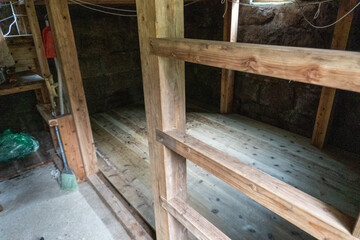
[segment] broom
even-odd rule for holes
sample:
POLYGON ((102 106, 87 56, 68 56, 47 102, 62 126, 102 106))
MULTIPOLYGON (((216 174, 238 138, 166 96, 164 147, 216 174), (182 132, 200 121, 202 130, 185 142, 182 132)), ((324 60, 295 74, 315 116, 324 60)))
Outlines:
MULTIPOLYGON (((69 168, 65 154, 58 126, 56 124, 55 130, 60 149, 60 153, 63 163, 64 167, 60 179, 60 183, 61 189, 69 191, 74 191, 78 189, 77 180, 76 182, 76 177, 73 171, 69 168)), ((60 103, 60 114, 63 115, 64 113, 63 100, 62 81, 60 72, 58 67, 53 39, 49 25, 46 20, 46 26, 43 30, 43 37, 45 50, 45 54, 47 58, 54 58, 58 72, 58 83, 60 103)), ((56 113, 54 98, 56 94, 51 87, 50 84, 47 84, 51 98, 52 105, 53 109, 53 114, 55 117, 56 113)), ((52 75, 48 78, 51 79, 52 75)))
POLYGON ((76 177, 74 173, 69 167, 67 163, 67 160, 64 151, 60 134, 59 130, 57 125, 56 124, 55 129, 56 133, 59 144, 61 156, 64 166, 64 167, 61 174, 60 183, 61 189, 68 191, 76 191, 78 188, 76 177))

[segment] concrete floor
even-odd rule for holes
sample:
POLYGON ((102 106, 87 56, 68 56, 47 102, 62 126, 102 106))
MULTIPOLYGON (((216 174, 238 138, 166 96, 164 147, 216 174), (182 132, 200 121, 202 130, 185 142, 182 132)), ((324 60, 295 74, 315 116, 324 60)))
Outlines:
POLYGON ((0 214, 0 240, 39 240, 42 236, 46 240, 62 239, 87 240, 97 239, 106 240, 118 239, 125 240, 130 239, 121 225, 111 212, 104 204, 93 189, 88 183, 83 183, 79 185, 79 191, 75 192, 67 192, 61 190, 56 180, 52 179, 51 170, 56 168, 51 164, 44 167, 36 169, 17 178, 0 183, 0 203, 4 209, 0 214))

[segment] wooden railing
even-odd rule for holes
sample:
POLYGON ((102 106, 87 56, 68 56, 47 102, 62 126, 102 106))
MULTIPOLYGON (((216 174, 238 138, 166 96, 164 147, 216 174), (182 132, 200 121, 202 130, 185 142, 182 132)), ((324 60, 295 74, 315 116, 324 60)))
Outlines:
POLYGON ((307 48, 276 46, 254 44, 236 43, 202 40, 168 38, 170 39, 153 39, 150 41, 152 53, 158 56, 173 58, 189 62, 250 73, 306 83, 346 90, 360 92, 360 52, 355 52, 307 48))
POLYGON ((167 132, 157 131, 157 140, 165 146, 173 151, 189 160, 245 194, 254 200, 310 234, 320 239, 354 239, 351 235, 351 231, 354 224, 354 219, 342 213, 336 209, 305 193, 251 166, 244 163, 240 160, 225 153, 198 140, 191 136, 173 131, 167 132))

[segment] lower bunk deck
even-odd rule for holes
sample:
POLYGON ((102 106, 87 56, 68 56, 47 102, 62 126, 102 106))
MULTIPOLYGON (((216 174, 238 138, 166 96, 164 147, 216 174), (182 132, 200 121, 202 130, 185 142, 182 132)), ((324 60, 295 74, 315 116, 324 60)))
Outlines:
MULTIPOLYGON (((187 115, 187 133, 198 139, 227 153, 250 165, 279 179, 337 208, 347 214, 355 218, 359 214, 360 188, 359 157, 339 152, 333 149, 322 151, 312 146, 309 139, 235 114, 227 115, 195 111, 190 111, 187 115)), ((146 128, 145 110, 141 107, 115 109, 105 113, 95 114, 91 118, 95 143, 97 150, 99 169, 104 175, 121 194, 141 215, 151 226, 155 227, 153 209, 146 128)), ((192 163, 188 160, 188 200, 189 204, 232 239, 314 239, 307 234, 214 176, 192 163)))

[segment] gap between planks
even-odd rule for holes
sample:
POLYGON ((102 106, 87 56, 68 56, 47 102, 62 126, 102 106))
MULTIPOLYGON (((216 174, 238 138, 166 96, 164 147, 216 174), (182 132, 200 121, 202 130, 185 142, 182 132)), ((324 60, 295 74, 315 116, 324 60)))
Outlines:
POLYGON ((147 231, 137 220, 128 209, 113 193, 105 184, 98 175, 95 174, 88 177, 89 181, 94 188, 98 194, 110 208, 112 210, 116 217, 121 223, 128 234, 132 239, 147 240, 151 240, 153 239, 147 231))

